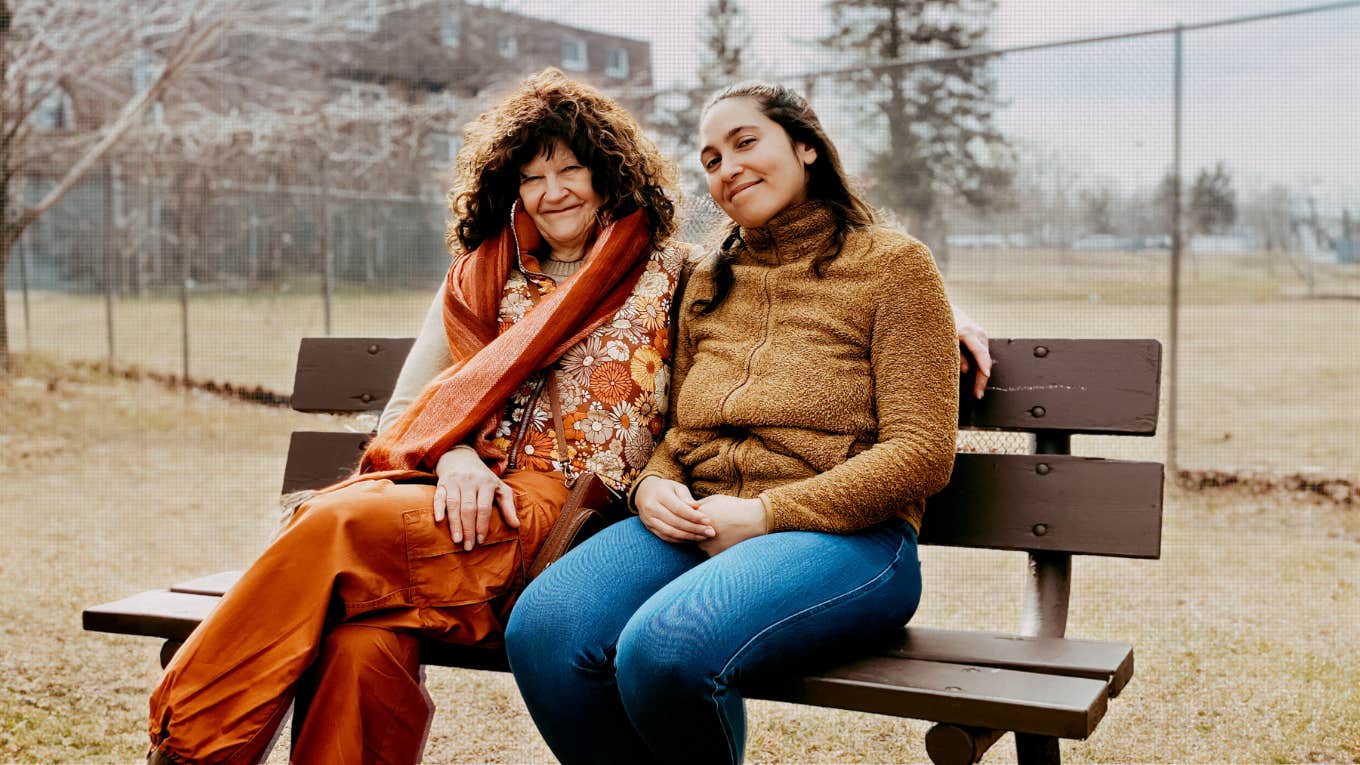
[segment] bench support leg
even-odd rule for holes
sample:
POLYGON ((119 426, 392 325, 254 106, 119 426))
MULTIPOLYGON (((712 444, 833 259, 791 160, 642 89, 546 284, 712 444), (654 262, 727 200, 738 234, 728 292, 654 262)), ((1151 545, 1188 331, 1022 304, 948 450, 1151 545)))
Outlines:
MULTIPOLYGON (((1034 551, 1029 554, 1029 575, 1025 589, 1021 629, 1021 635, 1040 637, 1064 637, 1068 613, 1071 573, 1071 554, 1034 551)), ((1060 761, 1059 740, 1053 737, 1016 733, 1017 759, 1023 765, 1058 765, 1060 761)), ((1070 433, 1041 433, 1036 436, 1036 454, 1070 454, 1070 433)))
POLYGON ((159 658, 162 669, 166 667, 176 653, 183 644, 183 641, 173 640, 167 640, 163 645, 161 649, 159 658))
POLYGON ((971 765, 980 761, 983 755, 990 746, 1005 735, 1006 731, 948 724, 937 724, 926 733, 925 742, 928 754, 934 765, 971 765))
POLYGON ((1016 733, 1017 760, 1020 765, 1061 765, 1061 756, 1058 738, 1029 734, 1016 733))

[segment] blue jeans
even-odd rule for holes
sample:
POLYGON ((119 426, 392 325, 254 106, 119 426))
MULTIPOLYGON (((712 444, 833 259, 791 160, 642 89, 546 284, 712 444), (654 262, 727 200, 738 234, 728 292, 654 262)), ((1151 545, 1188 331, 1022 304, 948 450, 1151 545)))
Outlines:
POLYGON ((505 634, 510 664, 531 715, 554 754, 564 763, 740 763, 746 742, 742 682, 774 673, 798 672, 814 656, 883 638, 908 621, 919 603, 921 584, 915 532, 907 523, 896 521, 850 535, 785 531, 747 540, 710 559, 694 545, 662 542, 633 517, 603 530, 554 564, 526 589, 513 611, 505 634))

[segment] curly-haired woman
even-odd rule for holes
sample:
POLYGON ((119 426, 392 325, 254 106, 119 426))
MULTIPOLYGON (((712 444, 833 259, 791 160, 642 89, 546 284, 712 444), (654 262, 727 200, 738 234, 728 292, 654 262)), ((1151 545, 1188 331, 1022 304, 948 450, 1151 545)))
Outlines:
POLYGON ((511 606, 526 582, 524 573, 566 501, 570 477, 588 470, 622 492, 646 464, 663 426, 669 387, 669 315, 686 250, 673 240, 672 169, 624 109, 598 92, 548 69, 524 81, 515 92, 468 127, 449 201, 453 214, 446 239, 457 256, 440 287, 356 475, 305 499, 280 534, 175 655, 151 699, 152 762, 254 763, 267 752, 291 699, 300 692, 310 702, 293 751, 294 762, 417 762, 432 711, 421 677, 417 642, 422 638, 472 645, 498 643, 511 606))

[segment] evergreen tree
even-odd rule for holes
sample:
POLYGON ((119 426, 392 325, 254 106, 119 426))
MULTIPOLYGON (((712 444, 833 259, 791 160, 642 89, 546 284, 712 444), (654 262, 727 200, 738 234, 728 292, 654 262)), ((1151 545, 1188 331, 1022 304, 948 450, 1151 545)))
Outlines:
POLYGON ((1232 177, 1223 162, 1219 161, 1212 170, 1205 168, 1201 169, 1190 191, 1187 210, 1193 230, 1198 233, 1210 234, 1224 231, 1237 220, 1236 193, 1232 186, 1232 177))
POLYGON ((875 202, 899 214, 910 231, 943 256, 945 252, 940 213, 944 196, 951 193, 978 210, 990 209, 1006 199, 1013 172, 1013 151, 992 120, 1000 105, 986 59, 974 58, 913 67, 880 66, 887 63, 972 48, 982 42, 996 0, 828 0, 833 31, 821 44, 846 54, 864 68, 846 78, 861 92, 885 135, 870 164, 871 195, 875 202))

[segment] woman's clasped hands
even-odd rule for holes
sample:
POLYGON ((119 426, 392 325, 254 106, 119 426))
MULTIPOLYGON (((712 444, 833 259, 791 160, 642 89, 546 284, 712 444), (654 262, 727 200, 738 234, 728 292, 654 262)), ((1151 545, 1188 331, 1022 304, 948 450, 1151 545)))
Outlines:
POLYGON ((672 543, 697 542, 699 548, 711 557, 744 540, 768 533, 765 511, 760 499, 744 499, 727 495, 714 495, 695 500, 686 484, 650 475, 639 484, 633 498, 641 523, 658 538, 672 543))
POLYGON ((439 459, 435 470, 438 480, 433 503, 434 521, 438 523, 448 516, 450 533, 455 545, 461 544, 466 552, 483 542, 489 533, 493 505, 498 507, 507 525, 517 529, 520 524, 516 513, 513 490, 492 471, 471 447, 458 447, 448 451, 439 459))

